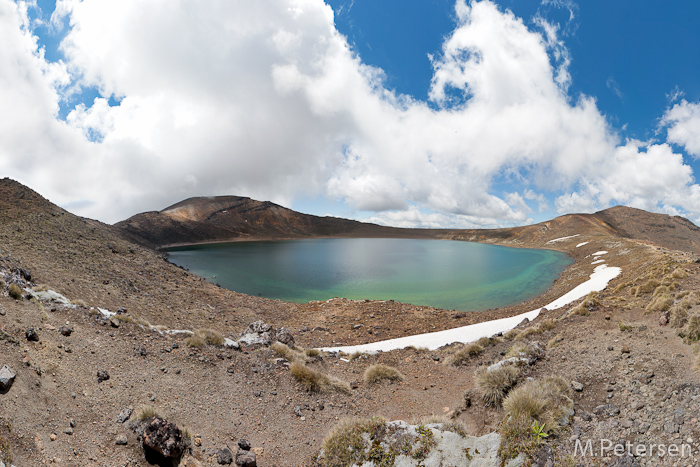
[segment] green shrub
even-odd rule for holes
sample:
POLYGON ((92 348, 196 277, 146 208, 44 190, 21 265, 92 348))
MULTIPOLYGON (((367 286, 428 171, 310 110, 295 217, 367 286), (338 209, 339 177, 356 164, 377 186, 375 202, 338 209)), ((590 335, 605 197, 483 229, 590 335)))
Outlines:
POLYGON ((366 369, 363 376, 364 381, 369 384, 373 384, 383 380, 394 381, 402 381, 406 378, 398 369, 381 364, 375 364, 366 369))

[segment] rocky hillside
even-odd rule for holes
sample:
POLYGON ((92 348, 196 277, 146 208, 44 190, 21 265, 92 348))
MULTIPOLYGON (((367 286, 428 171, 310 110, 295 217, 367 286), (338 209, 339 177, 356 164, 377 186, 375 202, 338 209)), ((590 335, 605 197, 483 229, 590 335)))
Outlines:
POLYGON ((592 214, 573 214, 561 216, 549 221, 522 227, 498 229, 407 229, 387 227, 334 217, 320 217, 300 213, 269 202, 264 202, 236 196, 190 198, 160 211, 138 214, 115 225, 131 240, 153 247, 160 247, 177 244, 192 244, 208 242, 262 239, 329 237, 441 238, 505 244, 552 247, 548 242, 566 236, 598 236, 634 239, 669 249, 700 253, 700 229, 686 218, 653 213, 633 208, 618 206, 592 214))

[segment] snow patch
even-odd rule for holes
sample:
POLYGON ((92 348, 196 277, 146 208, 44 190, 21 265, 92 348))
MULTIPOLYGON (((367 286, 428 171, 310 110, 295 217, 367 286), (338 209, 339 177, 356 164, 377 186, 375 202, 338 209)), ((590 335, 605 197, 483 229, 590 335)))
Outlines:
POLYGON ((98 307, 97 309, 104 317, 108 318, 115 315, 117 314, 114 312, 110 312, 109 310, 102 308, 98 307))
MULTIPOLYGON (((331 352, 343 352, 347 353, 375 351, 388 351, 413 346, 418 348, 423 347, 434 350, 450 343, 468 343, 473 342, 483 337, 490 337, 500 332, 504 333, 520 324, 524 319, 533 320, 539 315, 541 309, 536 309, 519 315, 436 332, 415 335, 360 345, 322 348, 321 350, 331 352)), ((622 270, 618 267, 609 267, 604 264, 595 268, 589 280, 579 285, 561 297, 547 305, 543 308, 550 310, 558 309, 593 292, 603 290, 611 280, 619 275, 622 270)))
POLYGON ((605 260, 601 259, 594 261, 591 263, 593 265, 605 262, 605 260))
POLYGON ((594 253, 590 256, 600 256, 608 253, 608 251, 599 251, 594 253))
POLYGON ((580 244, 576 245, 576 248, 578 248, 585 245, 589 243, 590 242, 581 242, 583 243, 578 243, 580 244))
POLYGON ((574 238, 580 236, 580 234, 575 234, 575 235, 564 237, 553 239, 549 241, 546 242, 546 244, 562 241, 567 239, 574 238))

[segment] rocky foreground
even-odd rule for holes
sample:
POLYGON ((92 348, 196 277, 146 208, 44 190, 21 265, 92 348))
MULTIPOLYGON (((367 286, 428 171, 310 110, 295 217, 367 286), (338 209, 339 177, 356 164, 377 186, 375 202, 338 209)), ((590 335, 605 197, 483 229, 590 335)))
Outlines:
POLYGON ((333 300, 299 306, 225 291, 168 263, 158 252, 132 242, 117 229, 64 212, 24 186, 5 180, 0 183, 0 428, 0 462, 18 467, 52 465, 82 466, 215 465, 300 466, 321 465, 522 465, 698 465, 700 432, 699 383, 693 370, 700 331, 700 285, 693 236, 683 239, 675 228, 665 237, 659 225, 649 226, 657 241, 624 237, 564 224, 541 233, 538 245, 565 251, 577 260, 545 296, 509 309, 467 314, 390 302, 333 300), (312 348, 355 344, 464 325, 481 319, 501 317, 540 307, 588 278, 595 256, 624 271, 604 291, 557 310, 544 312, 536 321, 472 346, 452 345, 433 351, 411 348, 372 355, 322 354, 312 348), (483 382, 499 368, 508 376, 506 383, 483 382), (523 404, 529 393, 545 404, 523 404))

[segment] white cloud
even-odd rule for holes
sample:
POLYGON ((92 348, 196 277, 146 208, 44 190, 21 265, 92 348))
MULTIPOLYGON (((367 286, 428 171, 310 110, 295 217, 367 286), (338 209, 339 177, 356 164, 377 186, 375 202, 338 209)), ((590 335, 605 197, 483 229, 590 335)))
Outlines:
MULTIPOLYGON (((496 226, 527 222, 532 211, 525 200, 537 202, 539 211, 550 209, 544 193, 559 195, 554 204, 559 211, 590 210, 614 201, 657 210, 700 213, 699 192, 689 167, 667 145, 630 142, 621 145, 591 96, 569 96, 571 58, 556 27, 537 17, 533 31, 518 18, 488 1, 455 3, 457 26, 445 40, 440 55, 433 57, 434 74, 430 89, 431 105, 396 94, 384 86, 384 72, 364 64, 334 27, 333 9, 319 0, 280 0, 276 2, 236 2, 213 0, 204 5, 193 0, 139 2, 135 0, 58 0, 51 24, 68 28, 61 46, 67 61, 50 64, 43 58, 21 4, 0 0, 0 78, 9 84, 0 88, 0 137, 0 169, 81 214, 113 222, 143 210, 158 209, 192 195, 237 194, 288 204, 298 194, 342 199, 353 209, 377 211, 376 220, 407 226, 496 226), (59 101, 77 87, 97 87, 102 97, 72 109, 64 123, 57 118, 59 101), (499 192, 493 186, 513 185, 499 192), (112 96, 120 104, 108 105, 112 96)), ((669 140, 693 148, 692 136, 676 136, 680 128, 692 128, 694 105, 683 102, 667 112, 664 121, 669 128, 669 140)), ((571 9, 572 2, 548 2, 571 9)))
MULTIPOLYGON (((683 99, 680 103, 676 104, 671 108, 666 111, 661 121, 662 127, 667 127, 668 137, 668 141, 683 146, 688 153, 696 157, 700 157, 700 103, 691 103, 683 99)), ((674 100, 682 96, 682 92, 677 89, 674 92, 674 100)))

